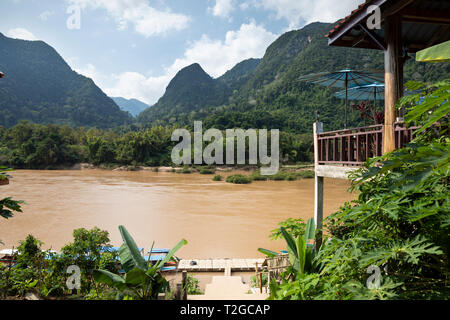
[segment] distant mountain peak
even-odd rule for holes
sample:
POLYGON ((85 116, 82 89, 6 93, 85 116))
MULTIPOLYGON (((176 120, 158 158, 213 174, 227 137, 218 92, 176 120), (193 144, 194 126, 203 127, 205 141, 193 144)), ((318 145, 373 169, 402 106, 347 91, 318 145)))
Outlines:
POLYGON ((211 81, 213 80, 210 75, 206 73, 202 67, 198 63, 194 63, 180 70, 172 80, 169 84, 168 89, 171 87, 176 86, 178 82, 189 81, 198 82, 207 81, 211 81))
POLYGON ((133 116, 135 117, 140 113, 146 109, 151 107, 151 106, 139 100, 134 98, 128 99, 121 97, 111 97, 116 104, 121 108, 121 110, 128 112, 133 116))

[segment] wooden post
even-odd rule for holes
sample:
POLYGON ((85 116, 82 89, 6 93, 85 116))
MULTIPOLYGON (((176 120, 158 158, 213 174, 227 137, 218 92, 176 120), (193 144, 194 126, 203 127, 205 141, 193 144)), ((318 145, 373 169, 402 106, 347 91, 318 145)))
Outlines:
POLYGON ((185 269, 182 273, 182 300, 187 300, 187 272, 185 269))
POLYGON ((383 154, 395 150, 394 124, 396 119, 395 105, 400 97, 403 89, 402 81, 403 65, 403 60, 401 56, 402 45, 401 24, 401 19, 399 15, 394 15, 386 17, 385 28, 385 36, 387 48, 384 54, 385 56, 385 120, 384 133, 383 154))
MULTIPOLYGON (((318 145, 317 134, 323 132, 323 124, 319 122, 315 122, 313 126, 314 144, 315 169, 315 193, 314 214, 314 218, 316 229, 322 229, 323 211, 323 192, 324 176, 317 176, 317 168, 319 164, 318 153, 318 145)), ((318 236, 315 241, 316 249, 320 248, 321 242, 321 237, 318 236)))
POLYGON ((263 272, 259 273, 259 279, 260 291, 261 295, 263 293, 262 286, 263 288, 262 279, 262 273, 263 272))
POLYGON ((178 300, 182 300, 182 289, 183 291, 182 285, 181 283, 177 283, 176 288, 175 299, 178 300))
POLYGON ((317 135, 318 134, 323 132, 323 123, 321 122, 316 121, 313 125, 313 129, 314 147, 314 156, 315 166, 316 168, 319 164, 319 148, 318 144, 317 135))

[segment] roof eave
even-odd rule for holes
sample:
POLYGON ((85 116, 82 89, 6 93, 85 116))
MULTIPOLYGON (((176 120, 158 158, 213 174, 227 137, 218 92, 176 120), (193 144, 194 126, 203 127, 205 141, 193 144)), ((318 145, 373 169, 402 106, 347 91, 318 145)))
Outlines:
MULTIPOLYGON (((334 43, 354 27, 359 24, 369 16, 369 14, 367 11, 367 6, 365 9, 361 10, 352 16, 349 20, 344 22, 337 31, 332 34, 328 36, 328 45, 332 46, 336 44, 334 43)), ((376 0, 374 1, 367 4, 378 6, 381 7, 382 5, 388 1, 389 0, 376 0)))

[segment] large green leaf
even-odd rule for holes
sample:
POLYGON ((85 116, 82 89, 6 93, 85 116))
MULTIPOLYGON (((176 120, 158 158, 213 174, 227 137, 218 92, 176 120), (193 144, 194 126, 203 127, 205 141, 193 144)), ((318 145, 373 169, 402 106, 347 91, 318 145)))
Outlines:
POLYGON ((122 246, 120 247, 119 252, 119 257, 121 261, 122 266, 125 272, 127 273, 137 267, 144 271, 148 270, 147 269, 147 263, 141 254, 135 242, 124 226, 119 226, 119 230, 122 236, 124 242, 122 246))
POLYGON ((139 268, 134 268, 134 269, 128 272, 127 273, 125 277, 125 282, 130 285, 134 285, 134 286, 142 284, 148 279, 148 277, 144 271, 139 268))
POLYGON ((97 282, 105 284, 111 287, 114 287, 120 290, 122 290, 127 287, 126 286, 125 280, 120 276, 116 274, 110 272, 106 270, 94 270, 93 274, 94 278, 97 282))
POLYGON ((295 241, 292 236, 288 233, 284 227, 281 227, 280 229, 283 236, 287 244, 287 249, 295 255, 298 260, 297 252, 297 249, 295 241))
POLYGON ((297 258, 299 263, 299 270, 298 270, 300 274, 303 274, 304 272, 306 257, 306 243, 304 238, 300 236, 296 239, 297 254, 297 258))
POLYGON ((166 256, 163 260, 159 261, 155 266, 155 268, 159 269, 159 268, 163 267, 165 263, 169 261, 180 248, 188 243, 187 240, 183 239, 166 255, 166 256))
POLYGON ((279 255, 277 252, 262 248, 258 248, 258 251, 270 258, 271 258, 275 257, 279 255))
POLYGON ((313 218, 310 218, 307 222, 305 230, 305 233, 304 237, 306 244, 307 242, 307 240, 314 240, 315 238, 315 223, 313 218))

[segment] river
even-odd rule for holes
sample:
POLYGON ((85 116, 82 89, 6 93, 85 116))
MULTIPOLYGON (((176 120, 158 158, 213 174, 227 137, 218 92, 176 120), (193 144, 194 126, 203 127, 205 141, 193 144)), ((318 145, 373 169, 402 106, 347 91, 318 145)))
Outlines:
MULTIPOLYGON (((91 228, 95 226, 109 231, 112 244, 120 247, 121 240, 117 226, 124 225, 134 238, 138 245, 148 250, 155 240, 155 247, 171 247, 184 237, 189 243, 178 252, 177 256, 183 258, 251 258, 260 257, 257 247, 279 250, 286 248, 284 241, 270 241, 269 235, 279 222, 291 217, 307 219, 313 216, 314 194, 314 179, 291 181, 263 181, 245 185, 236 185, 223 182, 213 182, 211 175, 169 173, 146 171, 137 172, 96 170, 40 171, 20 170, 11 173, 14 177, 9 185, 0 187, 0 197, 12 196, 15 200, 25 200, 22 213, 18 213, 11 219, 0 221, 0 238, 4 243, 0 248, 13 248, 30 233, 45 243, 42 247, 59 250, 62 246, 72 240, 72 231, 77 228, 91 228)), ((354 195, 347 192, 349 181, 336 179, 325 179, 324 198, 324 214, 328 215, 336 210, 347 201, 354 199, 354 195)))

